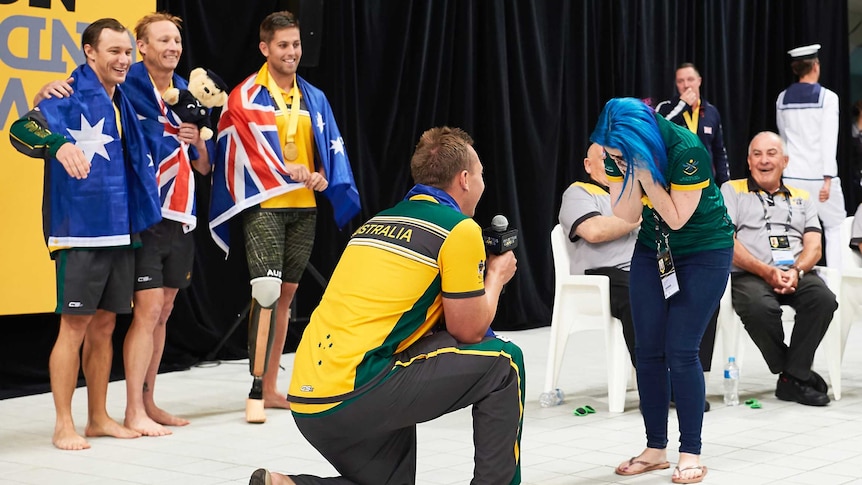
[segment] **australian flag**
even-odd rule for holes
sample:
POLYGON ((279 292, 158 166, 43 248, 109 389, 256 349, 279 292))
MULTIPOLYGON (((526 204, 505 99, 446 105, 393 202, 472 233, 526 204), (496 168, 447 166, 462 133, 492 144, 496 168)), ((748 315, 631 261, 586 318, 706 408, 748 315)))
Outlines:
MULTIPOLYGON (((194 229, 197 221, 195 213, 195 181, 190 162, 199 156, 195 147, 179 141, 178 136, 181 121, 168 107, 154 86, 142 61, 131 66, 123 88, 133 105, 144 131, 145 138, 156 163, 156 176, 159 189, 162 214, 164 218, 182 223, 189 231, 194 229)), ((187 89, 187 82, 175 73, 172 79, 172 87, 179 89, 187 89)), ((215 149, 214 143, 207 141, 207 147, 210 153, 214 153, 215 149)))
MULTIPOLYGON (((275 102, 267 89, 256 82, 257 72, 248 78, 232 91, 219 123, 217 149, 213 172, 210 214, 210 229, 214 240, 227 254, 229 250, 228 220, 246 209, 276 196, 305 186, 290 179, 284 168, 282 150, 275 118, 275 102)), ((323 193, 333 206, 335 222, 340 229, 360 212, 359 196, 341 135, 328 101, 322 91, 316 88, 300 77, 295 77, 311 117, 316 152, 329 184, 323 193)))
POLYGON ((53 132, 63 134, 84 152, 92 166, 87 178, 80 180, 70 177, 57 159, 49 160, 46 190, 50 205, 45 221, 48 246, 52 251, 63 247, 106 247, 130 244, 130 234, 142 231, 161 220, 153 161, 144 139, 133 107, 119 86, 115 92, 113 102, 91 68, 85 63, 72 72, 75 89, 71 96, 64 98, 49 98, 42 101, 38 107, 53 132), (115 110, 121 113, 118 119, 115 110))

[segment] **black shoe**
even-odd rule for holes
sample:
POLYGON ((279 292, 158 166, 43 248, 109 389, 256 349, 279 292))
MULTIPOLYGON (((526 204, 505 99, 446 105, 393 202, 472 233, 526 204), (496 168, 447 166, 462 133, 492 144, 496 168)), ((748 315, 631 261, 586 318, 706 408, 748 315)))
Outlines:
POLYGON ((825 406, 830 402, 829 397, 824 393, 818 391, 811 387, 805 382, 799 380, 785 373, 779 374, 775 395, 778 399, 786 401, 793 401, 804 405, 815 406, 825 406))
POLYGON ((813 388, 819 392, 826 394, 828 390, 828 387, 824 379, 815 371, 811 370, 810 375, 806 383, 809 386, 813 388))
POLYGON ((261 468, 254 471, 250 478, 249 485, 271 485, 272 481, 271 476, 268 470, 261 468))

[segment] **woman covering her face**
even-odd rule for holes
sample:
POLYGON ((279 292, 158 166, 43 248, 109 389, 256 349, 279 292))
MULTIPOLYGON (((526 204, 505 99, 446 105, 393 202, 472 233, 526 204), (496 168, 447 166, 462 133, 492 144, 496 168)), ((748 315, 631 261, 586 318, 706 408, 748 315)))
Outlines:
POLYGON ((703 372, 698 356, 701 339, 726 285, 733 252, 733 228, 711 170, 709 155, 696 135, 656 114, 649 106, 634 98, 615 98, 607 102, 589 140, 603 146, 606 154, 605 163, 615 215, 632 222, 643 219, 631 263, 630 292, 635 331, 638 386, 647 439, 646 448, 641 454, 620 464, 615 471, 621 475, 632 475, 671 467, 666 458, 668 413, 672 387, 674 393, 680 432, 679 463, 673 473, 674 483, 698 483, 708 470, 699 463, 705 395, 703 372))

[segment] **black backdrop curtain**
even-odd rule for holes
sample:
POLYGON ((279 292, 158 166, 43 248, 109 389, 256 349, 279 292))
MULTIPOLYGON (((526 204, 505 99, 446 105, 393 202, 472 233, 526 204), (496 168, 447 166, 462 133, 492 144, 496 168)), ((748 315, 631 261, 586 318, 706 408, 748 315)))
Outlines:
MULTIPOLYGON (((184 52, 178 72, 185 75, 196 66, 210 67, 233 87, 265 62, 257 47, 259 21, 270 12, 287 8, 299 11, 322 7, 322 26, 303 25, 304 41, 308 45, 310 27, 321 42, 318 66, 300 68, 300 74, 327 93, 341 129, 361 196, 363 211, 343 232, 335 229, 327 202, 321 201, 312 264, 325 278, 331 273, 350 233, 365 219, 402 198, 411 185, 408 160, 419 134, 429 127, 446 124, 463 128, 472 134, 485 167, 486 191, 474 218, 485 227, 495 213, 503 214, 521 231, 518 274, 508 286, 493 326, 497 330, 530 328, 549 324, 553 295, 553 265, 548 238, 556 219, 562 192, 573 181, 584 177, 582 161, 595 119, 608 98, 619 96, 649 98, 653 104, 674 95, 674 68, 682 62, 695 62, 703 76, 702 95, 721 111, 732 177, 746 176, 746 143, 760 130, 775 130, 775 98, 793 79, 786 50, 809 43, 821 43, 822 84, 837 92, 843 104, 841 140, 849 139, 849 64, 846 3, 811 0, 605 1, 364 0, 308 0, 240 2, 225 0, 158 0, 158 8, 183 17, 184 52)), ((192 288, 181 292, 169 324, 164 369, 184 368, 212 356, 221 338, 240 322, 214 358, 245 358, 246 325, 239 318, 251 298, 241 236, 235 230, 233 251, 226 261, 207 232, 208 179, 199 177, 199 226, 192 288)), ((33 383, 45 390, 47 359, 57 328, 57 315, 0 317, 0 395, 33 383)), ((301 281, 287 348, 292 350, 324 288, 308 271, 301 281)), ((119 317, 116 335, 115 369, 122 370, 119 348, 130 319, 119 317)), ((842 143, 839 147, 839 162, 845 182, 853 179, 842 143)), ((854 209, 860 194, 845 183, 848 206, 854 209)))

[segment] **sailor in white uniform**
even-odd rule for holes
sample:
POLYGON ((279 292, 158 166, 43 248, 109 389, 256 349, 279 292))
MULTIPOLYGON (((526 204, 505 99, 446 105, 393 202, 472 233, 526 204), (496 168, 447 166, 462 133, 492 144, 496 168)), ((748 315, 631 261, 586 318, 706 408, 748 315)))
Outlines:
POLYGON ((784 178, 788 184, 807 190, 817 202, 817 210, 823 225, 826 247, 826 266, 841 268, 841 253, 840 226, 846 216, 845 204, 838 173, 836 155, 839 126, 839 101, 836 93, 819 85, 820 64, 817 54, 821 46, 814 44, 793 49, 788 52, 792 59, 792 70, 799 80, 780 93, 776 103, 776 120, 780 135, 786 144, 789 163, 784 172, 784 178))

